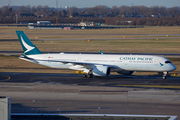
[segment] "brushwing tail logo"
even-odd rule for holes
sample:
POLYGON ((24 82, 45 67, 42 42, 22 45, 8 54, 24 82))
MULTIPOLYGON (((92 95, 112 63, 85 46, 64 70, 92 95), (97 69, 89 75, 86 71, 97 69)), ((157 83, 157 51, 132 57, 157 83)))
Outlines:
POLYGON ((28 52, 34 49, 36 47, 29 46, 24 40, 21 34, 22 45, 23 44, 26 49, 27 49, 24 53, 28 52))

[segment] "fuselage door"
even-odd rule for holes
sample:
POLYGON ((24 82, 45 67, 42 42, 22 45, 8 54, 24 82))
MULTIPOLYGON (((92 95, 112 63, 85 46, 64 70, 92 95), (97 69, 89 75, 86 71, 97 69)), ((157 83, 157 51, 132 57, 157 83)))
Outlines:
POLYGON ((127 65, 128 64, 128 60, 124 60, 124 65, 127 65))
POLYGON ((81 62, 81 57, 78 57, 77 61, 80 62, 81 62))
POLYGON ((158 66, 158 60, 156 58, 154 61, 154 65, 157 66, 158 66))

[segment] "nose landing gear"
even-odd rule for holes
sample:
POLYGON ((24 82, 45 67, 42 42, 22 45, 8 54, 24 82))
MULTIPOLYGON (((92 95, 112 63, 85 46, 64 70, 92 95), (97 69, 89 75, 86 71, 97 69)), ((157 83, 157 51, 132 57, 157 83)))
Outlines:
POLYGON ((166 78, 166 74, 167 76, 168 72, 163 72, 163 80, 167 79, 166 78))

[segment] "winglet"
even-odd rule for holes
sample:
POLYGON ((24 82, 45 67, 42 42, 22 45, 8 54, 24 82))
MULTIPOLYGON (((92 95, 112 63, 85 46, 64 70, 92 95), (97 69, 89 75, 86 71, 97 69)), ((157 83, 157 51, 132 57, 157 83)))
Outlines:
POLYGON ((27 55, 41 54, 41 53, 38 49, 31 41, 24 33, 23 31, 16 31, 18 37, 20 41, 22 47, 24 51, 24 54, 27 55))

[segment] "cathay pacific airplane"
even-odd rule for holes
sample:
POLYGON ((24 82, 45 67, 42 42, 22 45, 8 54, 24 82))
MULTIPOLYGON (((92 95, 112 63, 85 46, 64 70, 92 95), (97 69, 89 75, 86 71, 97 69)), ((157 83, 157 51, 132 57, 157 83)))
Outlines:
POLYGON ((30 40, 24 33, 23 31, 16 31, 18 37, 22 46, 24 53, 20 58, 21 59, 38 64, 46 66, 53 68, 62 69, 69 69, 73 70, 82 71, 84 72, 83 77, 87 77, 90 78, 94 76, 103 76, 101 77, 110 76, 111 71, 112 72, 116 72, 120 74, 131 75, 135 71, 139 71, 158 72, 162 72, 163 74, 163 79, 166 79, 166 76, 169 71, 173 71, 176 69, 175 65, 174 65, 166 58, 158 56, 146 55, 117 55, 105 54, 101 51, 100 50, 101 54, 67 54, 63 53, 55 54, 42 54, 38 49, 30 40))

